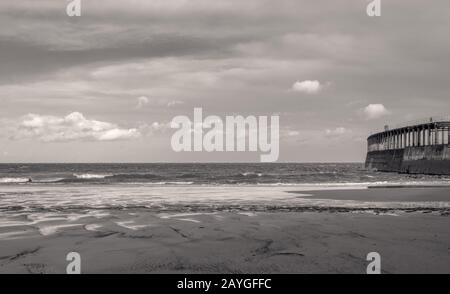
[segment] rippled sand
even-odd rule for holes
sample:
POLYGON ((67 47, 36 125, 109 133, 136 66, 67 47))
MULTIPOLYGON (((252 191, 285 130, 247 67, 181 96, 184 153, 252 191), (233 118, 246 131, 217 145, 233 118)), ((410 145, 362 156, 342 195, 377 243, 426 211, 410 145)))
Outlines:
POLYGON ((333 187, 316 191, 312 188, 284 187, 190 187, 74 186, 67 187, 3 187, 0 191, 0 273, 64 273, 67 265, 66 254, 72 251, 80 252, 82 259, 82 272, 89 273, 331 273, 365 273, 367 264, 366 255, 374 250, 382 255, 382 270, 387 273, 450 273, 450 192, 449 188, 397 188, 367 189, 360 187, 351 190, 333 187))

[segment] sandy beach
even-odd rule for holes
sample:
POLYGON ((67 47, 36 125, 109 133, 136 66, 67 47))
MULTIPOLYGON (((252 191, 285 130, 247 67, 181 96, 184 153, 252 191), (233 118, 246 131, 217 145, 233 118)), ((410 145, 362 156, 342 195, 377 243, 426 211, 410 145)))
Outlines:
POLYGON ((306 196, 295 189, 282 192, 288 197, 296 197, 300 202, 284 201, 250 203, 246 202, 234 205, 219 202, 208 206, 197 202, 181 205, 168 205, 161 209, 137 205, 120 208, 102 207, 88 209, 73 205, 63 210, 55 206, 23 209, 11 206, 2 208, 3 220, 0 229, 0 273, 65 273, 67 264, 66 255, 73 250, 81 255, 83 273, 361 273, 365 273, 367 265, 366 257, 369 252, 377 252, 382 256, 382 273, 450 273, 449 188, 385 188, 381 189, 339 190, 309 191, 306 196), (333 205, 323 205, 319 202, 301 202, 310 197, 313 201, 326 201, 333 205), (413 197, 407 203, 407 194, 413 197))

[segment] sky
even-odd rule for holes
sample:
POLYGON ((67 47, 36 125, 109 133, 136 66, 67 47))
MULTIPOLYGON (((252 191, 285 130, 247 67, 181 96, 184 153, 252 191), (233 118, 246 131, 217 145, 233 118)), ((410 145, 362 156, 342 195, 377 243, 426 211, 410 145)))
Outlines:
POLYGON ((313 1, 293 0, 111 0, 81 1, 81 16, 69 17, 66 13, 67 0, 13 0, 0 2, 0 162, 246 162, 259 161, 259 152, 173 152, 170 143, 174 130, 170 128, 170 121, 177 115, 193 116, 194 107, 202 107, 204 115, 280 116, 280 162, 361 162, 365 159, 367 135, 385 125, 450 114, 450 33, 450 1, 381 0, 381 17, 370 17, 365 13, 369 0, 317 0, 313 1))

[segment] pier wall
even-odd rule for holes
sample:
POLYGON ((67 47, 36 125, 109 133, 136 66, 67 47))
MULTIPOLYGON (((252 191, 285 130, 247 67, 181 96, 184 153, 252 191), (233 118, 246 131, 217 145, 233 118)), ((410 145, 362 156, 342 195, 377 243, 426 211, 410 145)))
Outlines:
POLYGON ((366 167, 376 169, 380 171, 420 174, 450 175, 450 150, 449 145, 436 145, 434 146, 408 147, 404 149, 400 149, 368 152, 366 160, 366 167))
POLYGON ((368 152, 366 160, 366 168, 375 169, 379 171, 391 171, 400 172, 402 167, 404 152, 403 148, 398 150, 392 150, 378 151, 368 152))

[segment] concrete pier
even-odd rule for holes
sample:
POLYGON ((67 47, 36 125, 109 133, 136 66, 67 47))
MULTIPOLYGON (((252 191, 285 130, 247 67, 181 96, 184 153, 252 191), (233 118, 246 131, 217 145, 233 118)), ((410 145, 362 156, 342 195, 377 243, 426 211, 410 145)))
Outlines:
POLYGON ((368 149, 366 161, 366 168, 375 169, 381 171, 420 174, 450 175, 450 152, 449 148, 450 136, 450 118, 431 118, 412 125, 405 125, 390 129, 389 126, 385 126, 385 131, 373 134, 368 139, 368 149))

